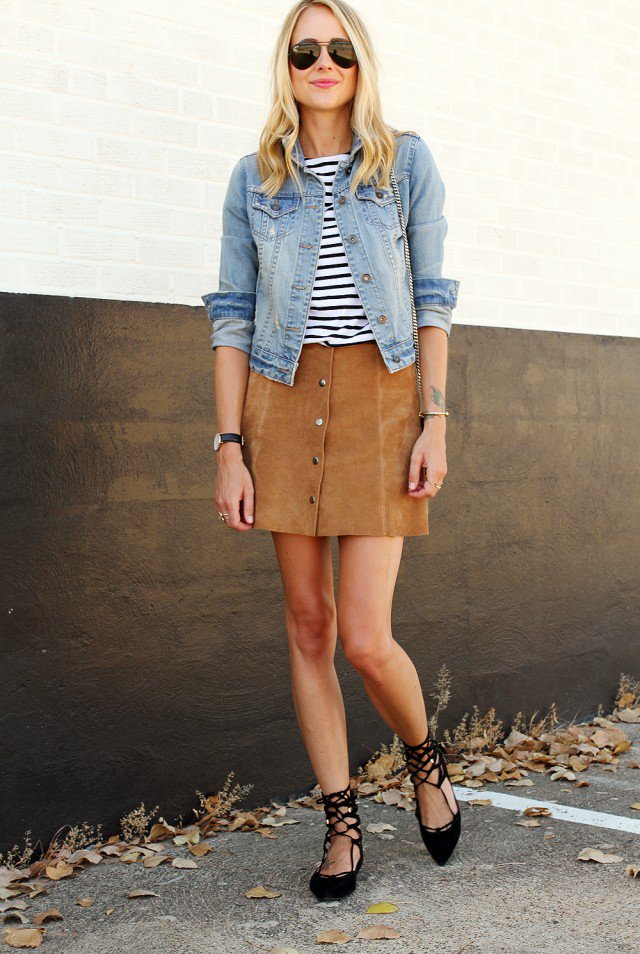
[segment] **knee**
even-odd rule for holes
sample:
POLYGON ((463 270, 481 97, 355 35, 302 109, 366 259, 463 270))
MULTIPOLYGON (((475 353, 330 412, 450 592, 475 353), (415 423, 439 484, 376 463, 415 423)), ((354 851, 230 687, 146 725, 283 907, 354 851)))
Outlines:
POLYGON ((320 657, 329 651, 334 653, 335 647, 335 608, 330 601, 321 601, 316 604, 307 604, 304 608, 287 608, 287 624, 289 635, 290 646, 307 658, 320 657))
POLYGON ((394 651, 396 644, 391 634, 387 631, 376 632, 369 629, 366 631, 346 632, 339 630, 341 642, 345 656, 355 670, 372 682, 381 681, 385 676, 387 665, 394 651))

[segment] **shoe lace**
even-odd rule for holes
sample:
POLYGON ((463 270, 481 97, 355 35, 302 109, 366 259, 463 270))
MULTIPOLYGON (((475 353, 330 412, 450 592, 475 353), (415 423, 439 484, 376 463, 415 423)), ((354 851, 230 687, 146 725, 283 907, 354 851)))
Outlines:
MULTIPOLYGON (((416 793, 416 804, 417 802, 417 789, 419 785, 426 784, 441 790, 445 780, 449 779, 444 751, 441 745, 428 735, 422 743, 415 745, 411 745, 403 741, 406 762, 416 793), (432 778, 434 772, 436 777, 432 778)), ((453 823, 459 810, 453 811, 446 795, 442 792, 448 808, 452 815, 451 820, 443 826, 433 827, 421 823, 423 827, 430 831, 446 831, 453 823)))
MULTIPOLYGON (((354 845, 359 848, 358 864, 362 858, 362 835, 360 829, 360 818, 357 810, 355 794, 349 785, 343 789, 327 794, 323 793, 322 798, 326 817, 325 822, 327 826, 325 833, 323 847, 323 856, 317 870, 321 869, 326 860, 332 834, 347 835, 351 841, 350 850, 350 857, 351 871, 354 867, 353 856, 354 845), (350 832, 358 833, 354 837, 350 832)), ((339 877, 349 874, 350 870, 333 875, 320 874, 324 877, 339 877)))

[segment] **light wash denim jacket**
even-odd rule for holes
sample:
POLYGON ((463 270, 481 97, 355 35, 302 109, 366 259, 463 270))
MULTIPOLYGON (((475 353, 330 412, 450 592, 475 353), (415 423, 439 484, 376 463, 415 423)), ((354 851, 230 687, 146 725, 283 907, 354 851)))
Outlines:
MULTIPOLYGON (((323 225, 324 185, 318 174, 304 168, 304 158, 298 137, 293 153, 306 194, 302 197, 294 180, 289 176, 273 199, 262 193, 255 152, 242 156, 232 170, 223 207, 219 290, 201 296, 212 324, 211 347, 230 345, 249 353, 249 367, 273 380, 293 385, 302 349, 323 225)), ((349 158, 339 162, 333 186, 335 216, 355 284, 385 364, 391 374, 404 368, 415 361, 410 294, 400 220, 393 191, 359 183, 352 199, 349 194, 350 174, 360 161, 361 138, 354 130, 349 158)), ((452 308, 456 306, 460 282, 441 277, 447 223, 443 213, 445 189, 429 147, 419 134, 411 133, 400 138, 394 166, 408 234, 418 326, 435 325, 450 334, 452 308)))

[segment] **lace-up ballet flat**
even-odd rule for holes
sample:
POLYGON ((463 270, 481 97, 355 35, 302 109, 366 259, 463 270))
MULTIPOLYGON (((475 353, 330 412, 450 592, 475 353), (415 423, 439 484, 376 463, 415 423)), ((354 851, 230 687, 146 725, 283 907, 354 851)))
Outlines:
POLYGON ((444 865, 451 855, 460 837, 461 825, 460 808, 452 788, 452 792, 456 808, 454 812, 446 795, 442 790, 443 782, 449 778, 445 756, 441 746, 428 733, 426 739, 418 745, 410 745, 402 740, 405 751, 406 762, 414 785, 416 805, 415 814, 418 821, 423 842, 434 860, 440 865, 444 865), (441 790, 453 818, 445 825, 435 828, 424 825, 422 821, 417 787, 422 784, 427 784, 441 790))
POLYGON ((349 784, 346 788, 322 796, 326 818, 326 829, 324 839, 322 860, 312 875, 309 884, 311 890, 319 899, 339 899, 353 892, 356 886, 357 876, 363 861, 363 848, 360 827, 360 818, 357 811, 355 794, 349 784), (350 860, 351 870, 330 874, 324 874, 319 872, 325 862, 330 845, 332 834, 335 838, 340 835, 350 839, 350 860), (353 861, 354 846, 358 847, 359 855, 355 868, 353 861), (347 832, 358 832, 355 837, 347 832))

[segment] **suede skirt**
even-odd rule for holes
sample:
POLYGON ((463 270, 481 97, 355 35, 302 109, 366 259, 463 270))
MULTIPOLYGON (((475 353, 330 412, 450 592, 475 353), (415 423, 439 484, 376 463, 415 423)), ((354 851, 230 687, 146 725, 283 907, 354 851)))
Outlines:
POLYGON ((317 343, 303 345, 293 385, 278 382, 250 369, 242 419, 243 457, 254 484, 254 528, 314 536, 344 535, 399 536, 428 534, 428 498, 414 499, 407 494, 411 451, 421 432, 415 363, 393 373, 387 369, 375 340, 340 346, 327 346, 317 343))

